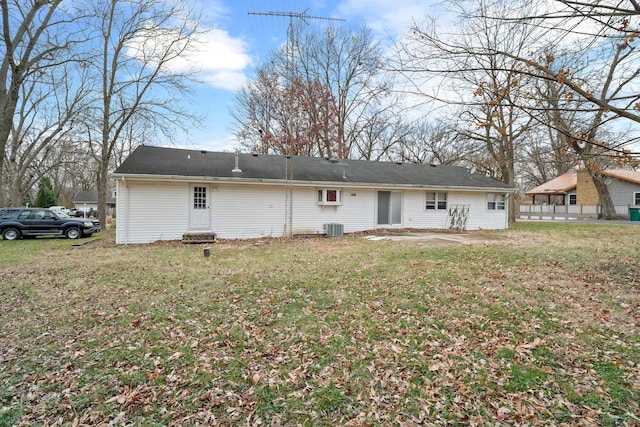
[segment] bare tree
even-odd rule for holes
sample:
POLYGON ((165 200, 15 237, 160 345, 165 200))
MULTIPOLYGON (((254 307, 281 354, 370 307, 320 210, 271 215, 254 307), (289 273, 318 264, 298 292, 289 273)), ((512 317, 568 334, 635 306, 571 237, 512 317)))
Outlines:
POLYGON ((263 139, 273 132, 270 130, 278 125, 274 123, 279 115, 275 110, 281 107, 279 103, 281 98, 279 94, 281 90, 280 76, 266 65, 257 69, 255 78, 238 92, 230 109, 230 113, 234 120, 234 134, 240 141, 241 146, 252 151, 269 152, 268 148, 264 146, 263 139))
MULTIPOLYGON (((639 28, 634 18, 639 14, 637 1, 633 0, 622 0, 614 3, 600 0, 592 2, 569 0, 558 0, 552 3, 555 9, 543 10, 537 9, 528 14, 510 17, 484 10, 475 11, 467 15, 468 19, 483 19, 493 22, 508 22, 529 27, 538 43, 537 49, 517 52, 498 48, 493 52, 523 64, 522 73, 541 81, 546 80, 558 83, 571 93, 572 101, 583 103, 582 110, 588 109, 595 116, 606 111, 604 116, 592 123, 601 126, 619 119, 640 124, 640 94, 635 88, 640 80, 640 70, 637 66, 640 53, 637 49, 639 28), (562 60, 570 51, 573 60, 580 58, 588 62, 588 66, 576 65, 570 61, 562 60)), ((629 155, 622 142, 608 147, 608 155, 629 155)), ((572 138, 580 139, 578 134, 571 134, 572 138)), ((585 133, 581 129, 580 134, 588 135, 590 131, 585 133)))
POLYGON ((551 8, 525 18, 525 19, 539 21, 541 17, 555 31, 559 30, 566 34, 579 33, 591 36, 608 38, 607 30, 622 31, 632 36, 638 33, 638 24, 631 19, 640 14, 640 4, 635 0, 622 0, 614 2, 603 0, 586 1, 582 0, 555 0, 551 8), (583 24, 585 23, 589 24, 587 29, 583 24))
POLYGON ((86 146, 73 139, 66 141, 62 140, 54 144, 48 158, 34 165, 36 171, 36 175, 47 176, 51 179, 56 197, 60 205, 72 206, 73 200, 78 191, 95 191, 95 184, 96 168, 95 159, 86 151, 86 146))
POLYGON ((26 78, 21 86, 13 126, 6 149, 6 160, 5 167, 9 176, 9 200, 12 205, 21 205, 25 193, 31 189, 43 176, 51 174, 52 170, 61 165, 55 161, 60 153, 56 146, 62 143, 68 144, 73 127, 73 122, 85 106, 87 92, 84 85, 85 78, 82 67, 76 67, 77 63, 67 62, 56 67, 44 68, 26 78))
POLYGON ((314 32, 303 33, 297 45, 300 52, 299 68, 301 74, 318 81, 332 90, 338 106, 338 144, 342 147, 340 157, 347 157, 353 152, 350 143, 357 141, 355 137, 371 124, 371 118, 379 109, 381 99, 390 95, 390 80, 382 74, 384 62, 380 46, 374 40, 370 29, 364 26, 357 31, 353 31, 334 26, 327 26, 322 33, 314 32))
POLYGON ((236 96, 235 107, 232 111, 232 116, 236 117, 237 130, 236 134, 241 140, 241 146, 255 152, 291 155, 326 156, 332 157, 340 153, 341 148, 337 143, 337 107, 332 92, 317 81, 304 81, 298 77, 288 84, 275 72, 269 68, 262 68, 258 70, 256 79, 252 82, 236 96))
MULTIPOLYGON (((23 136, 13 127, 17 111, 20 106, 21 97, 30 96, 31 92, 23 86, 32 85, 38 74, 48 68, 55 67, 69 59, 64 55, 74 42, 77 33, 70 29, 64 30, 60 28, 71 20, 66 14, 59 10, 62 0, 0 0, 0 7, 2 15, 2 42, 0 46, 0 126, 0 178, 8 175, 11 181, 15 181, 14 171, 9 174, 5 172, 5 156, 7 144, 11 141, 14 148, 23 136)), ((0 205, 4 204, 5 191, 0 191, 0 205)), ((14 194, 11 198, 12 203, 16 203, 14 194)))
MULTIPOLYGON (((530 99, 527 95, 529 83, 523 72, 524 65, 510 58, 499 55, 495 51, 527 52, 530 48, 531 35, 525 26, 514 23, 476 19, 466 21, 451 34, 444 33, 433 23, 413 24, 409 34, 399 46, 398 70, 406 74, 413 83, 414 92, 435 102, 448 105, 453 116, 458 116, 462 124, 457 126, 459 137, 455 140, 470 145, 480 144, 485 154, 479 153, 473 156, 473 161, 491 161, 486 167, 494 177, 511 186, 516 186, 516 167, 518 154, 532 123, 532 117, 524 110, 531 107, 530 99)), ((507 4, 500 4, 500 13, 506 16, 519 13, 518 9, 507 4)), ((511 203, 510 220, 514 221, 517 203, 511 203)), ((496 8, 481 1, 476 5, 480 9, 496 8)))
POLYGON ((268 140, 286 135, 294 139, 314 131, 319 141, 302 146, 315 148, 309 154, 342 157, 350 157, 363 151, 352 146, 365 134, 377 112, 380 99, 389 94, 389 82, 381 76, 382 55, 379 47, 374 41, 370 30, 365 27, 356 32, 343 31, 333 26, 326 27, 322 32, 304 31, 298 26, 291 30, 290 42, 283 48, 274 52, 267 63, 258 70, 256 77, 237 97, 232 112, 235 121, 236 135, 249 146, 258 146, 268 140), (290 97, 293 92, 308 98, 295 101, 306 111, 305 131, 297 126, 303 123, 292 118, 299 117, 300 108, 295 107, 290 97), (297 108, 295 113, 286 109, 297 108), (331 112, 333 119, 326 114, 331 112))
POLYGON ((473 153, 473 147, 460 140, 461 136, 457 129, 449 123, 439 120, 430 121, 420 120, 411 127, 405 138, 401 141, 399 150, 400 160, 413 163, 428 164, 455 165, 464 165, 473 153))
POLYGON ((97 34, 95 43, 100 46, 100 51, 90 59, 96 85, 96 103, 87 112, 83 125, 90 151, 97 161, 98 214, 101 221, 106 224, 106 200, 108 177, 114 156, 124 143, 130 144, 131 129, 127 126, 133 123, 145 124, 148 134, 154 132, 168 136, 177 128, 185 128, 194 117, 179 107, 184 104, 176 97, 188 96, 191 75, 189 70, 177 71, 171 67, 172 62, 183 55, 192 48, 198 29, 198 21, 183 4, 169 3, 159 0, 97 0, 88 5, 90 14, 94 19, 90 21, 93 31, 97 34))
POLYGON ((410 139, 413 128, 391 104, 374 108, 368 108, 358 114, 357 120, 359 124, 357 131, 351 132, 350 140, 348 144, 353 157, 360 159, 380 161, 402 161, 402 149, 403 143, 410 139))
MULTIPOLYGON (((548 124, 557 134, 562 146, 571 152, 578 163, 588 171, 598 192, 603 218, 614 218, 616 214, 602 171, 611 164, 637 164, 639 152, 634 153, 629 149, 637 139, 637 132, 629 132, 630 137, 613 140, 606 138, 613 123, 619 126, 623 123, 634 124, 640 123, 640 95, 636 89, 640 79, 640 70, 637 66, 639 58, 637 50, 638 38, 638 26, 631 18, 639 13, 635 1, 612 3, 599 1, 591 3, 572 1, 560 1, 555 4, 562 6, 558 11, 544 12, 534 17, 527 17, 520 20, 540 34, 544 31, 546 35, 539 39, 545 41, 544 48, 525 54, 497 48, 495 53, 523 64, 522 73, 541 82, 547 87, 546 95, 541 98, 545 106, 548 124)), ((504 18, 494 16, 494 23, 504 18)))

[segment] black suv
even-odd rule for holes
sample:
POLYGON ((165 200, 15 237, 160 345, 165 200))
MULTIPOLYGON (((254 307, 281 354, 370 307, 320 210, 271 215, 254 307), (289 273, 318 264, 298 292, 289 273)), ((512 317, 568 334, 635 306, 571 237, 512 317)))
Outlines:
POLYGON ((4 240, 14 240, 24 237, 32 237, 44 235, 61 235, 70 239, 74 239, 91 236, 92 234, 101 230, 100 222, 95 220, 73 218, 61 212, 56 212, 43 208, 2 208, 0 211, 0 232, 4 240))

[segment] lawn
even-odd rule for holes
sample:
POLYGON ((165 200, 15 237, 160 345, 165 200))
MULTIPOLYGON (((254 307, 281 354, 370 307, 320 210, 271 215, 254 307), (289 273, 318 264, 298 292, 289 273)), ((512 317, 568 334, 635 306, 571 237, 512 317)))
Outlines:
POLYGON ((480 232, 487 241, 468 245, 425 245, 368 240, 360 236, 227 242, 211 245, 211 257, 203 258, 203 245, 166 244, 115 246, 109 233, 83 241, 44 238, 0 243, 0 426, 23 425, 348 425, 352 426, 419 425, 639 425, 640 415, 640 226, 525 223, 500 232, 480 232))

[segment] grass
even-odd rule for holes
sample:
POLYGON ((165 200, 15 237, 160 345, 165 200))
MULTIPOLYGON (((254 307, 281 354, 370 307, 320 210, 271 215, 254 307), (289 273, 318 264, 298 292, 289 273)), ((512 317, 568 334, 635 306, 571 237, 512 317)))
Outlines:
POLYGON ((201 246, 176 243, 124 246, 111 245, 108 233, 78 243, 62 239, 37 239, 0 243, 0 349, 0 426, 69 424, 156 425, 342 425, 464 424, 468 425, 589 423, 605 425, 637 425, 640 421, 640 318, 639 275, 640 226, 527 222, 499 232, 478 232, 487 242, 461 246, 431 246, 356 238, 222 242, 211 247, 211 257, 203 258, 201 246))

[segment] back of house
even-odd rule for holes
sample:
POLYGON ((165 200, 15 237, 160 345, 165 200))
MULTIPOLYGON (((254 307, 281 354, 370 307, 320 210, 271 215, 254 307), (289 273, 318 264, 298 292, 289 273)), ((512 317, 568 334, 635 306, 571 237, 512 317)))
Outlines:
POLYGON ((509 196, 515 190, 500 182, 462 167, 294 156, 215 152, 146 146, 140 146, 116 170, 117 243, 146 243, 158 240, 178 240, 190 233, 214 234, 219 238, 228 239, 350 233, 379 229, 444 229, 453 227, 467 230, 507 228, 509 196))

